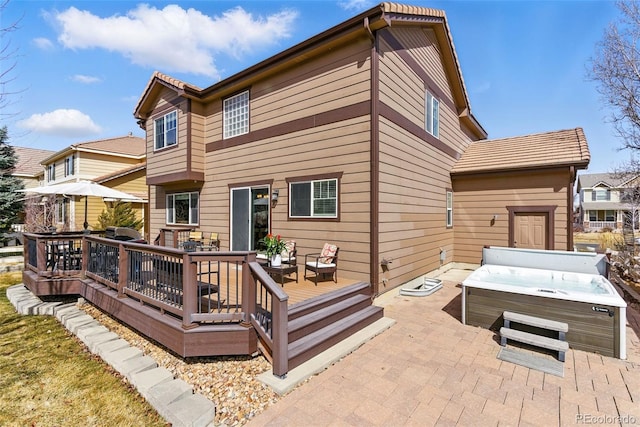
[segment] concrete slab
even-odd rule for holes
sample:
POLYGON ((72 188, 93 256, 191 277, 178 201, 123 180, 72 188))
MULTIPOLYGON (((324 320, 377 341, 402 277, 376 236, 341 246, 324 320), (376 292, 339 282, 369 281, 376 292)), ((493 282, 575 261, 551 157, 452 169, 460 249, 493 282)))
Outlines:
POLYGON ((178 379, 174 379, 170 381, 163 382, 149 389, 147 395, 147 399, 158 411, 164 418, 165 415, 164 408, 173 402, 189 396, 193 394, 193 387, 182 380, 178 379))
POLYGON ((104 359, 104 355, 107 354, 112 353, 119 350, 130 347, 128 342, 123 339, 115 339, 117 340, 112 340, 97 345, 95 353, 104 359))
POLYGON ((169 404, 165 409, 167 421, 171 423, 173 427, 207 427, 214 420, 216 407, 213 403, 201 395, 194 394, 169 404))
POLYGON ((395 320, 385 317, 380 319, 337 344, 297 367, 289 371, 286 377, 282 379, 273 375, 273 371, 268 371, 263 373, 258 376, 258 380, 272 388, 274 391, 281 395, 285 394, 310 377, 321 372, 357 349, 366 342, 388 329, 395 324, 395 320))
POLYGON ((152 357, 148 356, 142 356, 126 360, 116 365, 116 367, 121 374, 123 375, 131 382, 132 375, 141 372, 153 369, 158 367, 158 365, 152 357))
POLYGON ((133 347, 126 347, 121 349, 110 352, 103 352, 103 356, 101 356, 106 362, 117 370, 123 366, 123 362, 133 358, 141 357, 143 354, 141 350, 137 348, 133 347))
POLYGON ((155 368, 131 374, 130 381, 142 395, 146 398, 149 390, 154 387, 162 383, 173 380, 173 374, 164 367, 157 367, 155 368))
POLYGON ((17 312, 23 315, 30 315, 37 311, 36 307, 38 307, 42 302, 38 298, 32 297, 28 297, 21 299, 17 300, 15 306, 17 312))
POLYGON ((54 301, 56 302, 45 302, 41 304, 38 308, 38 312, 33 314, 42 315, 54 315, 54 312, 55 308, 62 305, 62 302, 58 301, 54 301))
POLYGON ((89 347, 88 342, 88 338, 93 335, 96 335, 108 333, 109 331, 107 328, 98 323, 97 325, 84 327, 79 329, 78 330, 76 335, 83 343, 89 347))
POLYGON ((98 354, 97 348, 98 346, 107 342, 112 341, 119 339, 119 335, 113 332, 109 332, 105 333, 92 335, 87 336, 87 342, 85 343, 91 352, 95 354, 98 354))
POLYGON ((79 309, 78 309, 75 303, 67 303, 57 306, 54 310, 54 316, 60 321, 65 314, 70 313, 74 313, 79 316, 79 309))
POLYGON ((99 324, 92 316, 86 315, 76 316, 67 319, 64 325, 68 330, 74 334, 77 334, 79 328, 84 327, 88 325, 95 326, 99 326, 99 324))

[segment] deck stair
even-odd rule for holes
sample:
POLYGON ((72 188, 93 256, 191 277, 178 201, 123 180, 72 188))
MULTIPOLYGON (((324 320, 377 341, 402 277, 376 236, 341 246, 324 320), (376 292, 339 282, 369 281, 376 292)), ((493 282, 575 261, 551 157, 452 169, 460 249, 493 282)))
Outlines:
POLYGON ((568 331, 568 325, 565 323, 517 313, 507 311, 503 312, 504 325, 500 330, 501 342, 501 346, 506 346, 508 339, 558 352, 558 361, 565 362, 565 353, 570 348, 565 338, 568 331), (549 331, 557 332, 557 339, 534 333, 511 328, 511 322, 549 331))
POLYGON ((289 308, 288 317, 288 347, 289 369, 292 369, 365 327, 383 317, 383 308, 372 305, 370 284, 361 282, 293 305, 289 308))

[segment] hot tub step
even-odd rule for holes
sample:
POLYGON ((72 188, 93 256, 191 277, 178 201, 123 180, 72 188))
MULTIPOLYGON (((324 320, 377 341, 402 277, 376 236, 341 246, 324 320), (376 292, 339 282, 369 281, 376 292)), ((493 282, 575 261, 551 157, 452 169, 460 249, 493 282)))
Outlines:
POLYGON ((558 359, 564 363, 565 357, 565 353, 569 348, 568 342, 534 334, 505 327, 500 328, 501 341, 501 345, 505 346, 508 339, 559 352, 558 353, 558 359))
MULTIPOLYGON (((503 312, 504 323, 505 327, 509 328, 511 321, 531 326, 565 333, 568 332, 568 325, 567 323, 521 314, 508 311, 503 312)), ((561 338, 559 339, 563 340, 565 339, 561 338)))

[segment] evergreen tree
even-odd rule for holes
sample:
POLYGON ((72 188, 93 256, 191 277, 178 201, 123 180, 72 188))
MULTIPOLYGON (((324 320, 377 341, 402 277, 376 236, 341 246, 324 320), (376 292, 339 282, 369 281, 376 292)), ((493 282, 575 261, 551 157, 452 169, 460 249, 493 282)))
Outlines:
POLYGON ((137 219, 130 202, 115 201, 113 205, 102 212, 98 218, 98 226, 95 228, 103 230, 108 226, 125 227, 132 228, 139 231, 143 225, 143 220, 137 219))
POLYGON ((24 189, 23 181, 19 178, 12 175, 18 160, 13 147, 9 145, 7 127, 0 128, 0 242, 6 242, 8 239, 7 234, 12 232, 11 228, 13 224, 17 223, 24 209, 24 193, 17 192, 24 189))

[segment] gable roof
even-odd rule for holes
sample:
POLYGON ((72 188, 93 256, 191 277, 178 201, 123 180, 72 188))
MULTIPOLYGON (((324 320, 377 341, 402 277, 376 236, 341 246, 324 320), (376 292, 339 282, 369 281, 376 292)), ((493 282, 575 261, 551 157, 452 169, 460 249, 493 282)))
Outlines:
POLYGON ((472 142, 452 170, 451 175, 459 175, 480 173, 552 168, 570 166, 580 169, 586 168, 590 160, 590 155, 586 139, 582 128, 571 129, 499 139, 472 142))
POLYGON ((56 152, 42 161, 42 163, 48 163, 61 157, 65 157, 75 152, 89 152, 102 154, 119 157, 142 159, 146 157, 146 139, 134 136, 131 133, 124 136, 84 142, 73 144, 66 148, 56 152))
POLYGON ((43 160, 55 153, 54 151, 50 150, 37 149, 17 146, 12 146, 17 157, 17 162, 13 174, 14 176, 35 177, 45 172, 41 164, 43 160))
POLYGON ((578 177, 578 189, 583 188, 592 188, 598 186, 604 186, 614 188, 621 188, 626 186, 631 181, 635 180, 639 176, 634 174, 616 173, 596 173, 592 174, 580 174, 578 177))
POLYGON ((452 93, 460 119, 465 120, 478 137, 486 139, 486 132, 472 114, 466 88, 448 24, 443 10, 384 2, 354 17, 240 72, 206 88, 202 89, 156 71, 151 77, 134 110, 134 116, 141 121, 145 119, 156 94, 164 87, 174 90, 182 97, 203 100, 223 97, 243 88, 255 80, 265 78, 269 75, 296 64, 303 58, 313 57, 342 44, 359 35, 371 34, 377 30, 399 24, 417 24, 433 28, 440 46, 445 69, 452 83, 452 93))

